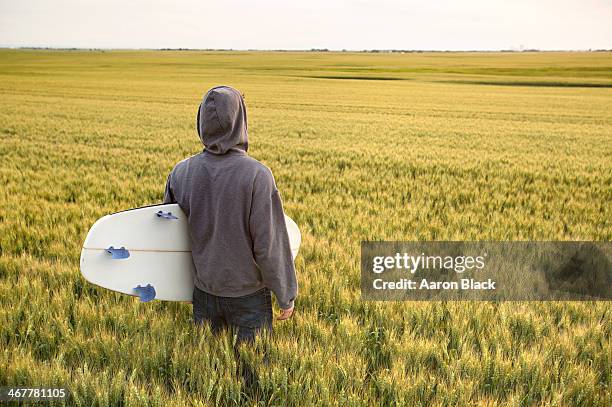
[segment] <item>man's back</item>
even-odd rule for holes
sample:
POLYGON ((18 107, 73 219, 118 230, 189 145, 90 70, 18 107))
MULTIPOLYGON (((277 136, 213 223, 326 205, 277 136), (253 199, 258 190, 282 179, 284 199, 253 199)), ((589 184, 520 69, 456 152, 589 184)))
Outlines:
POLYGON ((246 112, 242 99, 233 88, 220 87, 210 90, 198 111, 198 130, 207 150, 177 164, 168 177, 164 202, 178 202, 189 220, 193 258, 197 273, 195 280, 196 287, 210 294, 223 297, 238 297, 250 294, 268 286, 275 294, 282 309, 290 309, 298 290, 281 201, 271 172, 267 167, 247 155, 246 112))

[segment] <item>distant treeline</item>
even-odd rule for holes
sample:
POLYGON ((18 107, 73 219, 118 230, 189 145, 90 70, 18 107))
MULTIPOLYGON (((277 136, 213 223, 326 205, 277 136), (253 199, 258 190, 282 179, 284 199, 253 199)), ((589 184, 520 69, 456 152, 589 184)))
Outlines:
POLYGON ((199 52, 204 51, 225 52, 247 51, 280 52, 346 52, 369 53, 451 53, 464 52, 468 53, 479 52, 484 53, 507 52, 519 53, 532 52, 612 52, 612 49, 565 50, 547 50, 531 49, 517 50, 511 49, 489 50, 429 50, 397 49, 348 50, 350 49, 334 50, 323 48, 299 49, 294 50, 286 49, 247 49, 247 50, 227 48, 126 48, 83 48, 71 47, 67 48, 57 47, 0 47, 0 48, 7 48, 31 50, 50 50, 73 51, 98 51, 127 50, 145 50, 168 51, 195 51, 199 52))

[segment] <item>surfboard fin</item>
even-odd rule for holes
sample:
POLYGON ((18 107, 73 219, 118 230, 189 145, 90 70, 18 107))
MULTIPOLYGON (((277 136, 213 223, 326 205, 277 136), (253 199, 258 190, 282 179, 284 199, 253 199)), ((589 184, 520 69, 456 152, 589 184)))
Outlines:
POLYGON ((156 293, 155 289, 154 288, 151 284, 147 284, 147 286, 143 287, 140 285, 134 288, 134 289, 140 298, 141 303, 142 302, 148 302, 154 299, 155 299, 156 293))
POLYGON ((156 214, 159 218, 160 217, 167 219, 179 219, 170 212, 164 212, 160 210, 161 211, 156 212, 156 214))
POLYGON ((123 247, 117 249, 112 246, 110 246, 107 250, 106 248, 107 253, 111 254, 113 260, 114 259, 125 259, 129 257, 130 255, 129 251, 123 247))

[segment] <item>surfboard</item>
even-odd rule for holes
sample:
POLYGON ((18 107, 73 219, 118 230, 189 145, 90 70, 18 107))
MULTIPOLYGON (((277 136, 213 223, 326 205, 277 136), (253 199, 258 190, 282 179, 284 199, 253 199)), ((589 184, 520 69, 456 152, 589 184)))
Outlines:
MULTIPOLYGON (((153 299, 172 301, 192 301, 195 270, 192 258, 187 217, 177 204, 160 204, 123 211, 105 216, 96 221, 89 231, 83 244, 80 259, 80 269, 83 276, 88 282, 115 291, 131 295, 139 295, 144 302, 153 299)), ((293 259, 297 256, 301 240, 301 236, 298 225, 285 214, 285 218, 293 259)))

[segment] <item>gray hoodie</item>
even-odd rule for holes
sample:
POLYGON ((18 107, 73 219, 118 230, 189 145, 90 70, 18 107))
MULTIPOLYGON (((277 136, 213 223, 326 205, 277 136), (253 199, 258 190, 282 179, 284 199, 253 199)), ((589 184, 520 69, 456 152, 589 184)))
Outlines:
POLYGON ((204 151, 178 163, 168 176, 164 199, 165 203, 178 203, 187 216, 190 227, 192 254, 196 270, 195 285, 201 290, 214 295, 226 297, 237 297, 251 294, 266 286, 274 293, 282 310, 290 308, 297 294, 297 282, 285 222, 281 199, 270 169, 246 154, 248 147, 246 108, 242 96, 236 89, 226 86, 217 86, 207 92, 198 110, 197 127, 200 138, 205 147, 204 151))

